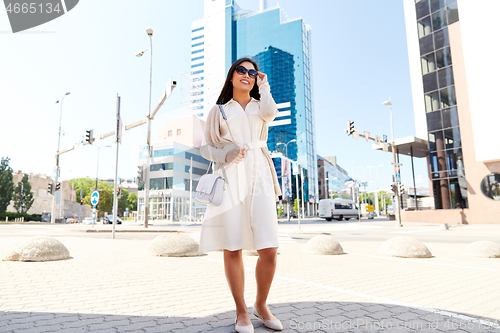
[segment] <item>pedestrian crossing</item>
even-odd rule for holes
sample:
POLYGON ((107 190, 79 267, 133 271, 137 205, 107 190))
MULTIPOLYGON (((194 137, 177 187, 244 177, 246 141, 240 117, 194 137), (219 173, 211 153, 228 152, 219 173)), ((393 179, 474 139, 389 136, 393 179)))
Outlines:
MULTIPOLYGON (((297 243, 297 240, 293 239, 289 234, 279 234, 278 237, 278 242, 281 243, 297 243)), ((200 234, 199 232, 197 233, 190 233, 188 236, 193 239, 193 240, 199 244, 200 240, 200 234)))

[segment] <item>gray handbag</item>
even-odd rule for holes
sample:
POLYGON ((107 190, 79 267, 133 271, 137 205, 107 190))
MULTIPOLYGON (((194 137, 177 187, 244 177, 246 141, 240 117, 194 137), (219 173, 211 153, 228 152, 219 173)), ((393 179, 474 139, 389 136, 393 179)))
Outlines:
MULTIPOLYGON (((206 173, 199 180, 198 184, 196 188, 197 193, 196 198, 197 201, 204 204, 210 204, 218 206, 222 203, 222 200, 225 183, 227 179, 224 168, 224 164, 222 164, 222 169, 224 176, 224 178, 219 175, 215 174, 208 174, 209 169, 213 162, 210 162, 206 173)), ((230 130, 226 115, 225 114, 221 105, 219 105, 219 108, 223 117, 226 122, 228 128, 232 139, 234 144, 234 139, 230 130)))

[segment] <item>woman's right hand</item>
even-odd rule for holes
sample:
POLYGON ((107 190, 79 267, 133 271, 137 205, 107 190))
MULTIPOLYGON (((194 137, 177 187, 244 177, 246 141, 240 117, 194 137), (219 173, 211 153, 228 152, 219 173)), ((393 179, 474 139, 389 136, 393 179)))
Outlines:
POLYGON ((242 161, 245 157, 246 153, 246 148, 242 148, 240 149, 236 148, 231 150, 226 154, 226 162, 228 163, 232 162, 237 164, 242 161))

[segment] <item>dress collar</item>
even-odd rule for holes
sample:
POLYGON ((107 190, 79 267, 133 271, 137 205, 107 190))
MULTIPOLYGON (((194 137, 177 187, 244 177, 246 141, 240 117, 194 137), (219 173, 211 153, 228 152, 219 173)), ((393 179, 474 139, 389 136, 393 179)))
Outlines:
MULTIPOLYGON (((226 106, 233 102, 234 102, 238 103, 233 99, 231 99, 231 100, 224 104, 222 105, 225 106, 226 106)), ((254 102, 254 101, 258 102, 258 100, 254 99, 256 98, 251 97, 251 101, 249 102, 254 102)))

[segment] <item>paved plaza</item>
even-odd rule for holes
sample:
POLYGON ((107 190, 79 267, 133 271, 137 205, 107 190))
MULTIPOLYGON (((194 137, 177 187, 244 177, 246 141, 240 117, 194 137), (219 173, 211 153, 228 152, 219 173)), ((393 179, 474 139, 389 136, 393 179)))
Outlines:
MULTIPOLYGON (((485 225, 453 226, 448 230, 437 224, 407 224, 401 229, 393 222, 304 224, 299 233, 295 223, 280 223, 280 243, 277 271, 268 301, 273 312, 284 324, 286 332, 500 332, 500 259, 468 257, 463 255, 463 250, 470 242, 483 239, 500 239, 500 226, 485 225), (400 234, 423 240, 434 257, 425 259, 409 259, 385 257, 376 252, 383 240, 400 234), (308 254, 302 250, 309 238, 327 232, 338 239, 346 254, 331 256, 308 254)), ((85 232, 90 226, 22 226, 21 231, 12 232, 14 225, 0 225, 0 259, 14 246, 26 237, 42 234, 54 236, 68 248, 71 259, 47 262, 0 262, 0 332, 234 332, 235 309, 224 275, 222 253, 214 252, 198 257, 154 257, 145 253, 146 246, 158 233, 121 232, 144 230, 138 226, 119 226, 114 240, 108 232, 85 232)), ((257 257, 245 255, 246 281, 245 295, 249 308, 253 305, 256 290, 254 271, 257 257)), ((181 230, 198 241, 200 227, 176 226, 157 228, 153 225, 150 230, 181 230)), ((256 332, 271 332, 252 316, 256 332)), ((94 226, 101 231, 112 226, 94 226)))

